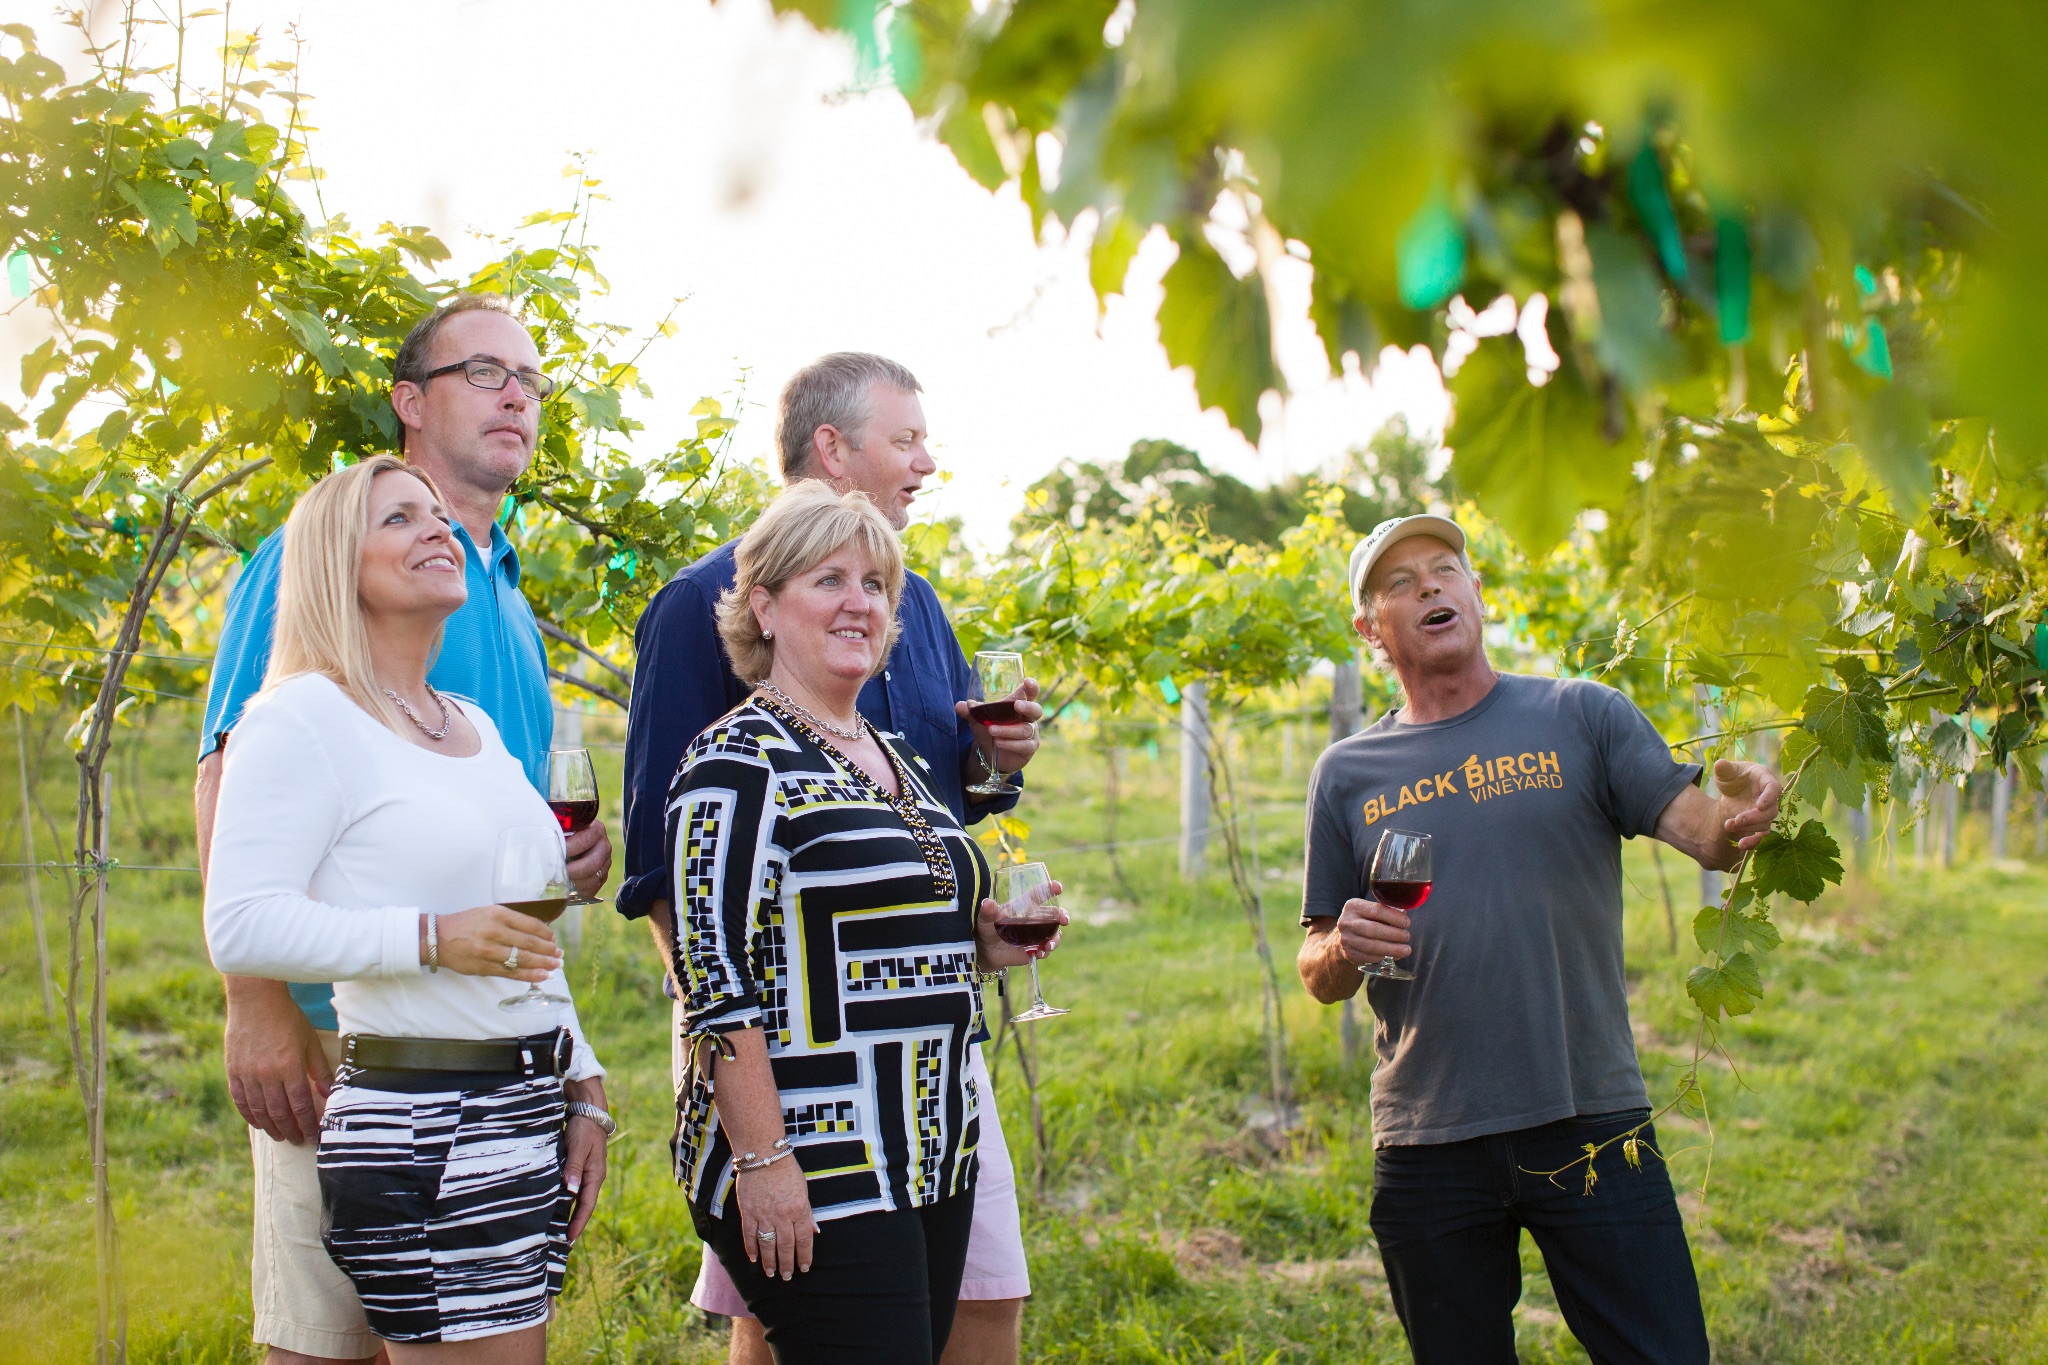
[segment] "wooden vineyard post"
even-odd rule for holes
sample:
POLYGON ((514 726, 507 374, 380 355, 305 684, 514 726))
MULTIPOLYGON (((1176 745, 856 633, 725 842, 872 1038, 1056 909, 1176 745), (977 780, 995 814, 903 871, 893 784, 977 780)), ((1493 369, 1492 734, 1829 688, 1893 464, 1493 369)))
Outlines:
POLYGON ((1349 659, 1334 661, 1329 719, 1329 741, 1333 744, 1357 732, 1360 727, 1362 706, 1360 662, 1355 654, 1349 659))
POLYGON ((2014 783, 2011 767, 2009 762, 1997 772, 1993 785, 1990 827, 1990 854, 1993 859, 2002 861, 2007 857, 2009 816, 2014 783))
POLYGON ((1937 794, 1942 822, 1940 855, 1942 869, 1947 870, 1954 866, 1957 849, 1959 794, 1959 782, 1954 780, 1940 782, 1937 788, 1937 794))
POLYGON ((1206 683, 1194 682, 1185 689, 1181 701, 1181 768, 1179 870, 1184 881, 1199 878, 1205 870, 1211 811, 1210 722, 1206 683))
POLYGON ((1915 871, 1925 871, 1926 864, 1927 825, 1931 810, 1928 780, 1924 777, 1915 784, 1912 807, 1915 817, 1913 835, 1913 852, 1915 871))
POLYGON ((37 866, 31 797, 22 713, 17 705, 14 710, 21 801, 24 887, 30 909, 37 953, 42 1001, 47 1026, 53 1033, 56 1028, 56 1008, 39 880, 40 870, 37 866))

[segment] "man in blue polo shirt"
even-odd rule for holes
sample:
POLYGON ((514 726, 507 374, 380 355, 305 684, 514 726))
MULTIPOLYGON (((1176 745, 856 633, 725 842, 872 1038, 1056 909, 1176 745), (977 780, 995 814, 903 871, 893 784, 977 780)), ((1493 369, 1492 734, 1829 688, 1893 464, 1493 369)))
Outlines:
MULTIPOLYGON (((657 593, 636 628, 637 660, 626 749, 624 879, 616 905, 629 918, 648 916, 664 961, 673 961, 670 872, 664 851, 667 791, 688 743, 752 691, 732 674, 713 620, 715 604, 736 579, 735 540, 690 566, 657 593)), ((866 492, 899 530, 907 524, 910 504, 936 466, 927 451, 919 382, 906 367, 878 355, 839 353, 824 357, 794 375, 781 393, 777 441, 785 482, 817 477, 840 489, 866 492)), ((965 788, 995 767, 1010 775, 1024 768, 1037 749, 1037 685, 1026 682, 1019 725, 982 727, 968 720, 966 699, 975 694, 973 675, 931 584, 910 571, 898 611, 903 630, 883 673, 865 684, 858 709, 878 729, 902 734, 930 766, 933 786, 964 824, 1014 805, 1017 797, 972 797, 965 788)), ((1017 1359, 1022 1300, 1029 1292, 1012 1171, 985 1070, 979 1088, 985 1099, 975 1219, 959 1307, 944 1358, 946 1365, 1004 1365, 1017 1359)), ((700 1308, 736 1318, 728 1365, 768 1365, 770 1354, 760 1330, 714 1257, 707 1256, 693 1300, 700 1308)), ((983 1068, 977 1045, 972 1065, 983 1068)))
MULTIPOLYGON (((446 622, 443 644, 428 678, 435 689, 477 701, 543 794, 553 717, 544 650, 536 619, 519 590, 520 561, 494 515, 531 460, 538 434, 541 400, 553 389, 531 337, 497 295, 457 295, 416 325, 395 357, 392 405, 401 422, 406 459, 436 479, 465 557, 467 603, 446 622)), ((232 1099, 251 1128, 256 1210, 252 1280, 255 1340, 270 1345, 269 1365, 363 1359, 380 1353, 353 1292, 319 1242, 320 1197, 314 1160, 319 1114, 339 1052, 331 987, 228 976, 224 1052, 232 1099)), ((231 595, 209 688, 195 797, 200 865, 206 867, 224 747, 247 702, 262 686, 270 655, 284 531, 268 536, 244 568, 231 595)), ((608 876, 613 852, 600 821, 568 839, 571 879, 585 896, 596 893, 608 876)))

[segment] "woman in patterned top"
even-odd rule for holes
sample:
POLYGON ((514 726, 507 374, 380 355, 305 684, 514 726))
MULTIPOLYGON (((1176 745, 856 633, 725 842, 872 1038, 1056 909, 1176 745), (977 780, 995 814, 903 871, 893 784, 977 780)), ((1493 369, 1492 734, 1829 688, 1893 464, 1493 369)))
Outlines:
POLYGON ((860 689, 888 660, 904 573, 895 533, 869 500, 806 479, 777 498, 740 544, 737 582, 719 604, 719 629, 736 674, 759 690, 691 744, 670 791, 667 825, 679 920, 673 971, 686 1006, 685 1040, 693 1060, 679 1089, 675 1162, 699 1231, 731 1275, 782 1365, 813 1361, 934 1362, 950 1330, 973 1212, 979 1097, 967 1076, 968 1044, 980 1021, 980 973, 1029 960, 995 935, 989 871, 979 849, 931 789, 924 760, 898 737, 874 732, 855 709, 860 689))

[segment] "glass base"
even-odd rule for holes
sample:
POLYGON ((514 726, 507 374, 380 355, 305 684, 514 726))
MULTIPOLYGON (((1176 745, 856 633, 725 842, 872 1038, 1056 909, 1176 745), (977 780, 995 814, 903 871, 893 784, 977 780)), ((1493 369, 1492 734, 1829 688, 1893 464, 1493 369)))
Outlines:
POLYGON ((1415 979, 1415 973, 1392 958, 1384 958, 1379 962, 1361 969, 1364 976, 1401 981, 1411 981, 1415 979))
POLYGON ((968 785, 964 791, 975 795, 992 796, 1001 796, 1021 793, 1022 789, 1001 779, 991 778, 968 785))
POLYGON ((1053 1007, 1041 1002, 1022 1013, 1012 1016, 1011 1022, 1016 1023, 1032 1022, 1038 1020, 1066 1015, 1072 1011, 1064 1008, 1053 1007))
POLYGON ((546 1011, 551 1012, 558 1008, 572 1003, 568 997, 544 992, 535 987, 525 993, 499 1001, 499 1008, 508 1012, 524 1013, 546 1011))

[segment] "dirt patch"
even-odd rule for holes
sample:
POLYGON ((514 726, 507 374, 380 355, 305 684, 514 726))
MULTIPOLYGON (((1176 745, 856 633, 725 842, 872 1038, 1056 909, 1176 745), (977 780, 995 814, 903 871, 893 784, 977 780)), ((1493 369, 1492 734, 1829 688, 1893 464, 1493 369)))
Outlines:
POLYGON ((1776 1228, 1773 1234, 1778 1241, 1803 1253, 1791 1267, 1773 1277, 1774 1296, 1783 1304, 1805 1310, 1832 1311, 1841 1292, 1857 1283, 1891 1278, 1896 1272, 1879 1263, 1871 1254, 1866 1239, 1853 1229, 1824 1225, 1800 1229, 1776 1228))
POLYGON ((1162 1237, 1160 1244, 1172 1257, 1183 1276, 1193 1280, 1219 1275, 1234 1275, 1242 1272, 1247 1264, 1242 1239, 1228 1230, 1219 1228, 1196 1228, 1180 1234, 1162 1237))
POLYGON ((1384 1285, 1385 1273, 1379 1258, 1370 1247, 1361 1247, 1353 1256, 1341 1258, 1266 1263, 1259 1267, 1262 1274, 1300 1285, 1311 1285, 1333 1280, 1341 1282, 1368 1281, 1384 1285))

